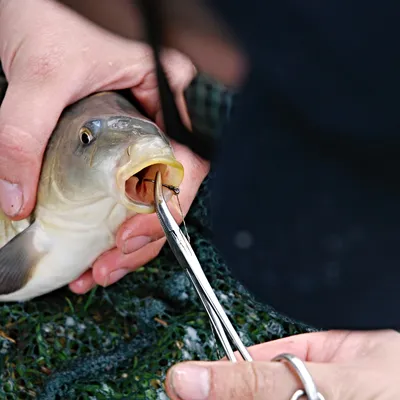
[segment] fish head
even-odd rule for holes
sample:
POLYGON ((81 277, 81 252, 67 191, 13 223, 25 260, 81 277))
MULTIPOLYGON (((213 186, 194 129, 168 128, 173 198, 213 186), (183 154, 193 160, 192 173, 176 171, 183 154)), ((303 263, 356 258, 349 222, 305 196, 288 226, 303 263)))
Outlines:
MULTIPOLYGON (((17 234, 0 249, 0 301, 24 301, 53 290, 68 283, 77 278, 93 263, 100 254, 114 246, 114 233, 125 217, 140 213, 154 213, 154 193, 156 172, 161 171, 163 184, 178 187, 183 179, 183 166, 176 159, 169 141, 155 124, 144 116, 124 97, 114 92, 105 92, 82 99, 64 110, 48 143, 39 181, 38 199, 33 222, 28 227, 16 224, 9 226, 4 239, 0 231, 0 245, 12 234, 17 234)), ((165 187, 164 194, 167 201, 174 193, 165 187)), ((4 217, 0 214, 0 227, 4 217)))
MULTIPOLYGON (((44 169, 52 184, 58 188, 57 192, 69 203, 88 203, 104 196, 113 197, 115 201, 125 206, 132 213, 154 213, 154 181, 157 171, 161 172, 164 194, 167 202, 174 192, 166 186, 179 187, 183 179, 184 171, 183 165, 176 159, 170 143, 158 126, 141 114, 128 100, 116 93, 104 92, 89 97, 75 104, 60 121, 49 147, 52 155, 47 158, 52 161, 44 169)), ((48 190, 47 196, 51 196, 48 190)))

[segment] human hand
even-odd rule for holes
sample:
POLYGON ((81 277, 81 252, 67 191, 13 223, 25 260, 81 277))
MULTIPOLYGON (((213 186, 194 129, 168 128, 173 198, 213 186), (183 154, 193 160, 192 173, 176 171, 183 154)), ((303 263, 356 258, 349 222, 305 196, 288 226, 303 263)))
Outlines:
POLYGON ((172 400, 217 400, 228 399, 233 400, 260 399, 288 400, 299 389, 303 389, 301 383, 285 363, 269 361, 280 353, 291 353, 304 361, 320 393, 328 400, 357 400, 372 399, 379 400, 400 398, 400 390, 398 357, 400 353, 400 334, 394 331, 357 332, 341 331, 329 331, 299 335, 254 346, 248 349, 255 361, 251 363, 245 362, 232 363, 227 361, 207 362, 186 362, 173 366, 168 372, 166 382, 167 393, 172 400))
MULTIPOLYGON (((61 113, 66 106, 92 93, 99 91, 131 88, 133 94, 156 123, 162 124, 158 98, 157 83, 150 48, 145 44, 124 39, 104 30, 62 5, 52 0, 0 0, 0 58, 9 85, 0 110, 0 208, 8 215, 16 220, 25 218, 31 213, 36 202, 36 191, 45 147, 61 113)), ((178 51, 168 50, 163 53, 163 63, 183 119, 188 124, 183 92, 195 74, 194 65, 178 51)), ((182 149, 181 157, 189 157, 182 149)))
MULTIPOLYGON (((64 6, 50 0, 15 0, 11 2, 0 0, 0 57, 9 85, 0 110, 0 207, 14 220, 26 218, 32 211, 36 201, 36 191, 45 147, 63 109, 68 105, 96 91, 130 88, 136 98, 155 122, 162 126, 162 120, 157 87, 157 82, 150 48, 145 44, 124 39, 98 27, 64 6)), ((77 281, 71 284, 71 289, 79 293, 89 290, 96 282, 102 284, 113 283, 123 275, 108 277, 116 268, 127 267, 131 270, 156 256, 164 243, 159 225, 155 216, 139 216, 122 226, 116 242, 121 250, 115 249, 99 259, 94 268, 77 281), (125 258, 120 251, 133 251, 132 242, 130 249, 125 246, 126 237, 138 236, 143 243, 143 236, 152 238, 153 243, 125 258)), ((184 122, 190 125, 186 110, 183 92, 195 75, 195 68, 189 60, 177 51, 167 50, 162 53, 162 61, 184 122)), ((208 170, 208 164, 201 160, 186 148, 175 143, 176 156, 185 166, 185 175, 180 198, 184 212, 188 210, 202 181, 208 170)))

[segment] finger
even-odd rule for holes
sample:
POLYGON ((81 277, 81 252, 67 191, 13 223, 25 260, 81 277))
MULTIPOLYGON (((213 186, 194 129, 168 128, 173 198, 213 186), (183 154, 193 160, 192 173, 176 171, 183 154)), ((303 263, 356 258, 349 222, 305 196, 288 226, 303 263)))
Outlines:
MULTIPOLYGON (((325 332, 317 332, 301 334, 267 342, 252 346, 248 349, 255 361, 266 361, 270 360, 277 355, 283 353, 291 353, 304 361, 321 362, 331 362, 336 353, 338 348, 343 345, 349 338, 352 332, 346 331, 327 331, 325 332)), ((240 359, 241 357, 239 353, 235 352, 236 357, 240 359)), ((346 352, 350 356, 350 352, 346 352)), ((227 360, 224 356, 223 360, 227 360)))
POLYGON ((143 266, 158 256, 166 240, 167 239, 163 238, 147 245, 141 249, 128 255, 123 254, 120 250, 116 248, 100 256, 93 266, 93 278, 96 283, 102 286, 108 286, 116 282, 129 273, 143 266))
MULTIPOLYGON (((165 237, 164 232, 156 214, 145 215, 137 215, 124 223, 117 234, 117 246, 120 252, 127 255, 138 251, 146 246, 150 243, 152 243, 165 237)), ((182 221, 182 218, 176 198, 172 198, 169 203, 169 208, 175 220, 179 225, 182 221)))
MULTIPOLYGON (((173 142, 176 157, 184 166, 185 173, 183 181, 180 187, 179 202, 182 209, 180 209, 176 196, 173 196, 169 204, 170 211, 175 219, 178 223, 182 223, 182 214, 185 216, 194 200, 202 182, 207 174, 209 169, 209 164, 194 155, 189 149, 177 143, 173 142)), ((164 237, 164 232, 155 213, 150 215, 137 215, 122 224, 118 231, 116 239, 117 246, 123 253, 127 254, 137 250, 149 243, 164 237)))
MULTIPOLYGON (((172 91, 175 96, 177 104, 181 117, 188 127, 189 125, 189 118, 186 109, 183 92, 189 85, 196 73, 196 69, 190 60, 180 52, 172 49, 165 49, 161 54, 161 62, 163 66, 170 86, 172 91)), ((140 103, 151 118, 157 122, 162 128, 162 118, 160 113, 161 109, 158 87, 158 82, 154 63, 152 57, 148 57, 145 62, 149 64, 144 70, 148 71, 143 77, 140 83, 131 89, 135 97, 140 103)))
POLYGON ((92 269, 89 269, 89 270, 85 272, 78 278, 74 281, 69 284, 69 287, 71 291, 77 294, 84 294, 91 290, 96 284, 93 278, 92 273, 92 269))
MULTIPOLYGON (((257 399, 264 400, 289 400, 297 390, 304 388, 297 375, 284 363, 278 362, 242 362, 236 363, 217 361, 219 362, 187 362, 176 365, 168 371, 166 383, 167 393, 172 400, 220 400, 224 399, 237 400, 257 399)), ((319 392, 328 400, 356 399, 361 398, 354 395, 354 390, 351 385, 348 391, 343 389, 350 380, 360 371, 333 364, 321 364, 307 363, 306 366, 312 377, 319 392)))
MULTIPOLYGON (((195 67, 189 59, 177 50, 165 49, 161 53, 160 58, 165 70, 166 76, 170 85, 171 89, 175 96, 175 101, 183 123, 190 130, 192 129, 191 122, 188 111, 184 92, 190 84, 197 72, 195 67)), ((155 122, 164 130, 164 121, 160 102, 159 104, 155 118, 155 122)))
POLYGON ((64 105, 64 97, 60 93, 54 97, 52 89, 44 84, 36 86, 34 82, 25 86, 11 81, 0 109, 0 207, 7 215, 15 219, 26 218, 32 211, 36 201, 36 193, 43 156, 48 140, 56 124, 64 105))

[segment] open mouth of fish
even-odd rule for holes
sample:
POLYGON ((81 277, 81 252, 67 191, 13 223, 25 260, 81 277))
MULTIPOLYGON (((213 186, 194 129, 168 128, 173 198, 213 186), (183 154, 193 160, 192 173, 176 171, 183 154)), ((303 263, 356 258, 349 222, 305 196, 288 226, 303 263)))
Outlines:
POLYGON ((163 194, 166 201, 170 200, 174 193, 173 188, 178 188, 182 181, 184 172, 182 164, 175 159, 165 158, 154 159, 133 167, 126 166, 120 173, 117 179, 120 190, 123 194, 123 203, 128 209, 139 213, 151 213, 155 212, 154 202, 155 178, 157 172, 160 171, 163 185, 163 194))

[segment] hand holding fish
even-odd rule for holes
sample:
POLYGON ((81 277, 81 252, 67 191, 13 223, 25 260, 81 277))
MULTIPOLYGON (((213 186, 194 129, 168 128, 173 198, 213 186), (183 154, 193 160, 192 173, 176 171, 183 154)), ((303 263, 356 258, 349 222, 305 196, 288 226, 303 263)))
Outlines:
MULTIPOLYGON (((128 104, 118 96, 109 94, 104 97, 89 97, 94 93, 130 88, 150 118, 162 127, 162 120, 158 99, 157 83, 150 49, 143 43, 126 40, 100 28, 57 2, 50 0, 0 0, 0 58, 8 83, 8 87, 0 109, 0 211, 0 219, 9 218, 15 221, 13 226, 6 220, 5 238, 0 232, 0 301, 23 300, 52 290, 77 278, 84 265, 90 268, 94 255, 110 249, 110 234, 105 231, 111 227, 112 237, 116 226, 125 220, 120 218, 147 211, 132 200, 116 192, 113 173, 126 161, 133 175, 140 166, 131 164, 145 158, 149 166, 162 156, 164 166, 173 170, 168 179, 181 183, 181 163, 186 168, 180 198, 183 210, 187 212, 201 182, 207 174, 208 165, 188 150, 173 143, 179 167, 158 129, 151 122, 147 122, 128 104), (77 197, 87 202, 92 195, 99 203, 101 196, 112 196, 119 211, 100 223, 99 216, 109 211, 97 209, 97 220, 90 220, 94 215, 84 214, 85 221, 78 219, 78 210, 70 207, 77 197), (92 233, 103 236, 78 250, 77 225, 71 230, 73 222, 85 226, 102 223, 103 228, 90 228, 92 233), (29 223, 28 217, 33 215, 38 220, 11 243, 7 243, 15 233, 20 233, 29 223), (62 191, 48 193, 47 180, 62 191), (119 136, 126 135, 126 126, 131 126, 137 137, 119 136), (45 151, 53 132, 55 137, 44 161, 45 151), (97 140, 90 150, 91 140, 102 133, 104 142, 97 140), (70 104, 73 108, 64 115, 64 121, 60 122, 63 110, 70 104), (117 149, 115 136, 128 147, 117 149), (74 260, 67 260, 68 247, 75 253, 74 260), (151 151, 146 137, 153 138, 155 146, 151 151), (115 125, 111 122, 112 116, 122 116, 115 125), (55 210, 54 205, 70 208, 68 217, 65 208, 55 210), (107 172, 105 158, 113 164, 107 172), (55 220, 58 230, 51 233, 55 220), (67 239, 75 228, 75 237, 67 239), (68 276, 74 277, 65 282, 68 276)), ((83 276, 89 284, 111 282, 109 274, 117 269, 125 267, 131 270, 155 257, 163 244, 161 228, 156 224, 156 215, 138 215, 122 227, 117 236, 117 249, 112 250, 100 259, 93 270, 83 276), (138 236, 139 241, 154 241, 126 258, 121 252, 132 252, 125 243, 126 237, 138 236), (106 262, 107 272, 99 267, 106 262)), ((195 73, 194 65, 178 51, 164 50, 163 63, 184 122, 189 125, 183 94, 195 73)), ((77 292, 85 291, 79 280, 70 286, 77 292)))
POLYGON ((302 360, 311 374, 319 392, 328 400, 350 399, 357 400, 372 398, 378 400, 399 398, 400 386, 398 382, 398 356, 400 349, 400 334, 394 331, 357 332, 341 331, 328 331, 299 335, 250 347, 249 350, 255 361, 251 363, 245 362, 232 363, 227 361, 207 362, 186 362, 172 367, 168 373, 166 382, 168 395, 173 400, 234 400, 267 399, 285 400, 290 399, 296 391, 304 387, 295 375, 285 363, 269 361, 280 353, 291 353, 302 360))
MULTIPOLYGON (((9 86, 0 113, 0 206, 7 215, 16 219, 26 218, 32 211, 36 200, 36 191, 43 154, 47 142, 64 107, 96 91, 131 88, 135 97, 139 100, 151 118, 160 124, 160 117, 155 74, 150 50, 145 44, 125 40, 106 31, 65 7, 51 0, 18 0, 8 1, 0 0, 0 58, 9 86)), ((169 49, 165 54, 165 66, 184 118, 186 114, 184 108, 183 91, 194 76, 195 68, 189 60, 179 53, 169 49)))

